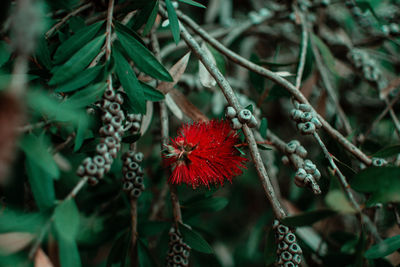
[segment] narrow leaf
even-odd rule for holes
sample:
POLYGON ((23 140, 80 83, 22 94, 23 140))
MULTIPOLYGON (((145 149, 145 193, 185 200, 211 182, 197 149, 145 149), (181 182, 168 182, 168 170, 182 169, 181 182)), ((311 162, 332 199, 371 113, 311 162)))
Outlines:
POLYGON ((81 267, 81 261, 78 248, 76 243, 74 240, 66 239, 62 237, 58 238, 59 251, 59 255, 61 266, 62 267, 81 267))
POLYGON ((150 253, 149 250, 142 239, 139 239, 137 243, 137 249, 139 264, 139 266, 147 266, 151 267, 152 266, 156 266, 154 262, 153 258, 150 253))
POLYGON ((90 68, 86 69, 79 74, 73 79, 64 84, 61 85, 57 88, 56 88, 55 92, 63 92, 65 93, 74 91, 87 85, 93 81, 100 73, 103 67, 104 66, 97 66, 90 68))
POLYGON ((135 38, 136 34, 126 27, 121 24, 116 24, 116 30, 118 38, 123 48, 130 58, 130 59, 134 61, 136 67, 145 73, 157 79, 162 80, 169 81, 173 81, 172 77, 165 68, 153 55, 146 47, 135 38))
POLYGON ((63 62, 69 58, 77 51, 91 40, 92 40, 101 27, 104 21, 99 22, 83 28, 70 37, 65 42, 61 42, 61 44, 56 51, 54 57, 54 63, 59 64, 63 62))
POLYGON ((147 36, 152 28, 157 16, 159 8, 159 1, 157 0, 151 12, 150 16, 148 16, 148 19, 145 26, 143 30, 143 36, 147 36))
POLYGON ((195 1, 191 0, 178 0, 181 2, 194 6, 202 8, 206 8, 207 7, 195 1))
POLYGON ((392 156, 399 154, 400 154, 400 145, 394 145, 382 149, 372 155, 372 156, 376 157, 380 157, 384 158, 392 156))
POLYGON ((173 82, 161 82, 156 88, 165 94, 166 94, 173 88, 180 79, 182 75, 185 71, 190 57, 191 52, 189 52, 178 61, 169 69, 169 73, 171 74, 173 78, 173 82))
POLYGON ((86 68, 89 64, 100 51, 105 39, 105 35, 101 35, 88 43, 84 46, 77 52, 65 63, 56 69, 52 78, 49 83, 49 85, 53 85, 62 83, 68 80, 73 78, 79 73, 86 68))
POLYGON ((9 59, 11 55, 11 50, 9 46, 6 42, 2 41, 0 41, 0 67, 2 67, 9 59))
MULTIPOLYGON (((61 104, 61 106, 66 106, 69 108, 83 108, 100 100, 106 88, 106 83, 100 83, 88 87, 77 92, 71 96, 71 97, 61 104)), ((78 125, 82 122, 79 120, 78 125)))
POLYGON ((154 102, 163 100, 165 98, 163 93, 162 93, 151 86, 141 82, 140 83, 143 89, 145 99, 150 101, 154 101, 154 102))
POLYGON ((79 212, 75 204, 75 200, 71 198, 64 201, 56 207, 54 215, 54 221, 55 227, 59 236, 66 240, 73 242, 74 241, 79 230, 79 212))
POLYGON ((121 83, 129 99, 132 109, 138 113, 145 114, 145 98, 142 86, 138 80, 130 65, 121 53, 116 50, 113 54, 115 60, 116 66, 116 72, 121 83))
POLYGON ((179 22, 177 17, 176 12, 172 4, 171 0, 167 0, 165 1, 167 9, 168 17, 170 23, 169 23, 173 37, 174 40, 176 44, 178 44, 180 40, 180 33, 179 22))
POLYGON ((373 246, 365 252, 364 256, 368 259, 374 259, 384 257, 394 252, 400 248, 400 235, 397 235, 386 239, 379 243, 373 246))
POLYGON ((181 224, 180 223, 179 228, 180 232, 182 233, 184 242, 188 244, 191 248, 200 252, 211 254, 213 251, 212 247, 208 244, 206 240, 204 240, 202 236, 188 227, 188 226, 181 224))

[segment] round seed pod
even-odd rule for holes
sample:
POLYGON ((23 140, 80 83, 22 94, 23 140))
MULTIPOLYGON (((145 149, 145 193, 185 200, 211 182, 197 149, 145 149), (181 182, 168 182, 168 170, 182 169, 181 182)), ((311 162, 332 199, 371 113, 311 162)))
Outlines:
POLYGON ((184 266, 188 266, 189 262, 187 258, 183 258, 182 261, 181 265, 182 264, 184 266))
POLYGON ((310 122, 312 122, 318 130, 320 128, 322 127, 322 123, 320 121, 317 117, 313 116, 313 117, 310 122))
POLYGON ((298 109, 299 109, 304 112, 310 112, 311 110, 311 106, 307 104, 300 104, 298 105, 298 109))
POLYGON ((290 164, 289 163, 289 158, 287 156, 283 156, 281 159, 283 164, 286 165, 290 164))
POLYGON ((295 254, 293 257, 292 261, 294 262, 294 263, 299 265, 301 262, 301 256, 299 254, 295 254))
POLYGON ((313 182, 313 178, 312 174, 307 174, 304 180, 304 183, 307 184, 308 184, 313 182))
POLYGON ((182 261, 182 257, 179 255, 174 255, 173 260, 174 263, 176 264, 180 264, 182 261))
POLYGON ((116 142, 115 138, 109 136, 105 138, 104 142, 107 146, 110 149, 114 148, 117 142, 116 142))
POLYGON ((291 112, 291 116, 294 121, 300 121, 301 119, 301 117, 303 113, 301 110, 297 109, 292 109, 291 112))
POLYGON ((275 229, 280 225, 280 222, 279 221, 275 219, 273 222, 272 228, 275 229))
POLYGON ((139 122, 143 121, 142 120, 142 114, 133 114, 134 116, 134 121, 139 122))
POLYGON ((293 257, 291 253, 287 251, 283 251, 280 256, 284 262, 286 262, 292 260, 293 257))
POLYGON ((312 174, 314 178, 318 181, 321 177, 321 175, 320 171, 316 168, 314 171, 314 173, 312 174))
POLYGON ((134 122, 134 114, 128 114, 126 118, 128 122, 134 122))
POLYGON ((131 150, 128 150, 128 151, 124 153, 123 158, 133 158, 135 154, 135 152, 131 150))
POLYGON ((295 108, 295 109, 299 109, 300 101, 299 103, 296 99, 292 98, 291 98, 293 105, 295 108))
POLYGON ((249 122, 247 123, 248 127, 253 128, 257 127, 258 123, 256 118, 254 118, 256 117, 252 115, 249 122))
POLYGON ((106 109, 108 108, 111 103, 110 101, 106 99, 102 99, 100 103, 101 108, 106 109))
POLYGON ((137 186, 139 186, 143 184, 144 182, 143 177, 139 176, 136 176, 134 184, 137 186))
POLYGON ((121 105, 122 105, 124 101, 123 97, 120 93, 116 93, 115 96, 115 97, 114 101, 121 105))
POLYGON ((168 235, 170 235, 170 239, 172 242, 176 242, 181 239, 180 238, 176 233, 171 233, 168 235))
MULTIPOLYGON (((307 122, 303 124, 301 128, 301 133, 306 134, 311 134, 315 132, 316 128, 314 124, 310 122, 307 122)), ((298 125, 300 125, 299 123, 298 125)))
POLYGON ((381 158, 373 158, 372 161, 372 165, 377 167, 381 167, 387 165, 387 161, 381 158))
POLYGON ((94 165, 95 163, 99 168, 104 166, 105 162, 105 160, 103 156, 97 155, 93 158, 94 165))
POLYGON ((233 118, 232 120, 231 118, 231 126, 234 130, 238 130, 242 128, 242 124, 237 118, 233 118))
POLYGON ((136 173, 132 171, 129 171, 125 173, 124 178, 127 180, 134 180, 136 177, 136 173))
POLYGON ((133 161, 134 162, 131 162, 128 166, 129 169, 133 171, 136 171, 139 167, 138 163, 133 161))
POLYGON ((238 118, 241 123, 246 123, 250 121, 252 114, 250 110, 246 109, 242 109, 238 114, 238 118))
POLYGON ((302 122, 306 122, 310 121, 313 117, 312 113, 310 112, 304 112, 301 116, 301 120, 302 122))
POLYGON ((284 267, 296 267, 296 266, 292 261, 288 261, 284 263, 283 266, 284 267))
POLYGON ((299 181, 303 182, 306 177, 307 173, 303 168, 299 168, 296 173, 295 175, 295 179, 299 181))
POLYGON ((124 182, 123 185, 123 190, 127 192, 131 191, 134 187, 133 183, 129 182, 124 182))
POLYGON ((183 251, 183 247, 178 243, 174 244, 172 248, 174 252, 174 253, 178 254, 182 252, 183 251))
POLYGON ((278 243, 278 250, 280 251, 284 251, 288 249, 289 247, 289 246, 286 242, 282 241, 278 243))
POLYGON ((314 173, 315 169, 316 169, 316 165, 309 160, 307 158, 304 162, 304 166, 303 166, 306 172, 309 173, 314 173))
POLYGON ((105 164, 104 166, 104 170, 107 174, 109 172, 111 168, 111 164, 105 164))
POLYGON ((110 122, 112 126, 116 129, 119 129, 121 127, 122 121, 120 117, 114 116, 111 121, 112 122, 110 122))
POLYGON ((82 165, 80 165, 77 169, 76 173, 77 175, 82 177, 83 175, 84 177, 85 171, 85 167, 82 165))
POLYGON ((108 150, 107 146, 105 146, 107 145, 103 143, 99 143, 96 147, 96 152, 99 154, 104 155, 108 150))
POLYGON ((102 126, 99 131, 100 135, 105 136, 109 136, 113 134, 115 130, 114 128, 111 124, 107 124, 103 126, 102 126))
POLYGON ((298 145, 296 142, 292 142, 292 141, 288 143, 287 143, 285 147, 285 148, 286 153, 289 153, 290 154, 295 152, 298 145))
POLYGON ((110 165, 112 163, 113 159, 110 154, 109 152, 106 152, 103 156, 105 160, 107 166, 108 163, 110 165))
POLYGON ((87 157, 82 161, 82 165, 85 166, 90 163, 92 163, 92 158, 91 157, 87 157))
POLYGON ((235 109, 231 106, 229 106, 226 108, 225 115, 228 119, 232 119, 236 117, 237 114, 235 109))
POLYGON ((106 89, 103 96, 105 96, 103 97, 110 101, 113 101, 115 97, 115 94, 114 90, 106 89))
POLYGON ((301 254, 302 252, 301 248, 299 248, 301 247, 296 244, 298 243, 294 243, 290 244, 290 245, 288 249, 289 252, 293 254, 301 254))
POLYGON ((289 228, 286 226, 281 224, 281 226, 280 224, 277 228, 277 232, 280 234, 286 235, 289 231, 289 228))
POLYGON ((292 233, 288 233, 285 237, 284 239, 285 243, 290 244, 292 244, 296 242, 296 236, 292 233))
POLYGON ((130 196, 134 198, 138 198, 141 194, 142 191, 140 189, 136 188, 132 189, 132 190, 130 194, 130 196))
POLYGON ((306 149, 302 146, 300 145, 296 147, 296 151, 295 151, 297 155, 298 155, 302 158, 305 158, 306 157, 308 153, 306 149))
POLYGON ((104 177, 105 171, 104 167, 100 167, 102 168, 98 168, 97 175, 98 178, 101 179, 104 177))
POLYGON ((139 163, 143 161, 144 156, 143 153, 139 152, 135 154, 133 158, 135 160, 133 161, 139 162, 139 163))
POLYGON ((112 102, 108 108, 108 111, 113 115, 117 115, 120 110, 121 110, 121 106, 118 103, 114 102, 113 103, 112 102))
POLYGON ((114 116, 119 116, 117 117, 121 118, 122 122, 125 118, 125 115, 123 111, 121 110, 114 116))
POLYGON ((132 124, 131 131, 136 132, 140 130, 141 124, 138 122, 133 122, 132 124))
POLYGON ((109 151, 109 155, 110 154, 112 158, 116 158, 117 156, 118 151, 116 147, 113 148, 112 147, 109 151))
POLYGON ((89 177, 88 179, 88 183, 92 186, 97 185, 99 181, 97 178, 93 177, 89 177))
POLYGON ((85 168, 86 173, 89 175, 94 176, 96 173, 98 168, 97 167, 94 163, 90 162, 92 163, 88 163, 85 168))
POLYGON ((190 255, 190 251, 188 249, 184 249, 182 253, 182 255, 186 258, 188 258, 190 255))

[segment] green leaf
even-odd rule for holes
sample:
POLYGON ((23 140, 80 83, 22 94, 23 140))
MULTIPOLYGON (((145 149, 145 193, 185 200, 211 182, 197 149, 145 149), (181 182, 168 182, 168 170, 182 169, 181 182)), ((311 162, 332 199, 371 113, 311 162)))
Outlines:
POLYGON ((202 8, 206 8, 207 7, 199 3, 192 0, 178 0, 181 2, 194 6, 202 8))
POLYGON ((151 86, 141 82, 140 83, 143 89, 145 99, 154 102, 163 100, 165 98, 164 94, 159 91, 151 86))
POLYGON ((94 66, 96 67, 89 68, 84 70, 73 79, 64 84, 63 84, 56 88, 55 92, 63 92, 65 93, 74 91, 87 85, 93 81, 100 73, 103 68, 103 66, 94 66))
POLYGON ((75 139, 74 152, 78 151, 81 147, 85 138, 87 130, 88 132, 89 127, 89 123, 85 119, 81 119, 78 124, 78 126, 75 139))
POLYGON ((369 10, 377 21, 380 22, 380 20, 376 13, 368 1, 356 1, 357 6, 359 6, 362 11, 365 12, 367 10, 369 10))
POLYGON ((174 40, 176 44, 178 44, 180 40, 180 33, 179 22, 177 17, 176 12, 172 4, 171 0, 165 0, 167 11, 168 15, 169 23, 173 37, 174 40))
POLYGON ((130 144, 135 142, 140 139, 141 135, 139 134, 134 134, 136 135, 132 135, 124 137, 123 137, 122 141, 123 143, 127 143, 130 144))
POLYGON ((66 239, 62 237, 58 238, 59 251, 59 255, 61 266, 62 267, 81 267, 81 261, 78 248, 76 243, 74 240, 66 239))
POLYGON ((74 199, 71 198, 64 201, 56 207, 54 215, 54 221, 55 227, 59 236, 66 240, 70 241, 74 241, 76 237, 79 230, 79 212, 76 206, 74 199))
POLYGON ((330 71, 335 74, 337 73, 335 69, 335 60, 333 55, 326 44, 316 35, 314 34, 312 34, 312 40, 318 48, 320 52, 325 64, 330 71))
POLYGON ((118 38, 124 50, 130 58, 130 59, 134 61, 136 67, 145 73, 157 79, 172 82, 173 79, 166 68, 156 59, 152 53, 135 38, 136 34, 126 27, 121 24, 116 24, 116 30, 118 38))
POLYGON ((326 204, 333 210, 337 211, 341 213, 356 213, 356 210, 352 207, 350 203, 344 194, 341 190, 337 189, 338 190, 332 190, 326 195, 325 200, 326 204))
POLYGON ((258 149, 263 150, 273 150, 273 147, 271 146, 269 146, 265 144, 257 144, 258 149))
POLYGON ((204 199, 203 199, 185 204, 183 204, 182 208, 186 209, 185 210, 198 212, 205 211, 217 211, 221 210, 226 207, 229 202, 230 201, 226 198, 222 197, 212 197, 204 199))
POLYGON ((27 156, 30 161, 35 164, 45 173, 52 178, 59 179, 60 172, 58 167, 50 151, 50 144, 48 140, 44 136, 38 137, 32 134, 27 134, 20 142, 20 146, 27 156))
MULTIPOLYGON (((62 106, 66 106, 69 108, 83 108, 100 100, 108 84, 104 83, 99 83, 94 85, 93 85, 79 91, 75 93, 69 98, 64 102, 60 105, 62 106)), ((78 126, 80 121, 79 119, 78 126)))
POLYGON ((151 0, 147 2, 144 7, 137 12, 136 13, 133 19, 133 23, 132 30, 136 31, 140 29, 148 20, 150 16, 153 12, 155 9, 155 5, 159 4, 155 2, 158 2, 154 0, 151 0))
POLYGON ((266 139, 267 137, 268 122, 266 118, 264 116, 261 121, 259 131, 263 139, 266 139))
POLYGON ((356 190, 362 192, 368 193, 372 193, 369 200, 368 199, 367 205, 372 205, 376 203, 399 202, 400 200, 400 194, 397 192, 400 192, 400 167, 370 167, 363 170, 358 173, 354 177, 350 182, 351 186, 356 190))
POLYGON ((121 83, 127 95, 131 105, 131 108, 138 113, 145 114, 145 98, 142 86, 141 85, 131 67, 127 60, 123 56, 121 53, 115 50, 113 54, 115 60, 116 66, 116 72, 121 83))
POLYGON ((139 267, 156 266, 152 256, 151 255, 148 248, 145 243, 142 239, 138 239, 137 246, 138 259, 139 263, 139 267))
POLYGON ((13 232, 29 232, 33 233, 38 231, 42 227, 45 222, 46 218, 43 214, 37 212, 33 213, 29 213, 26 211, 11 209, 9 207, 5 207, 0 214, 0 233, 13 232))
POLYGON ((49 173, 45 171, 46 170, 39 166, 31 158, 27 158, 26 167, 28 179, 35 201, 37 205, 40 210, 46 210, 53 207, 55 200, 55 193, 53 180, 49 173))
POLYGON ((2 67, 9 59, 11 55, 10 49, 9 45, 5 42, 4 41, 0 41, 0 67, 2 67))
POLYGON ((79 73, 84 70, 100 51, 105 39, 105 35, 101 35, 88 43, 84 46, 77 52, 65 63, 56 69, 52 78, 49 83, 49 85, 53 85, 63 83, 75 77, 79 73))
POLYGON ((148 19, 145 26, 143 30, 143 36, 145 36, 149 34, 153 26, 158 13, 159 7, 159 1, 157 0, 151 12, 150 16, 148 16, 148 19))
POLYGON ((394 145, 382 149, 372 155, 374 157, 379 157, 384 158, 396 155, 400 153, 400 145, 394 145))
POLYGON ((182 234, 184 242, 188 244, 191 248, 197 251, 210 254, 214 252, 213 251, 212 247, 208 244, 206 240, 204 240, 202 236, 185 225, 184 224, 180 224, 179 226, 179 230, 182 234))
POLYGON ((113 266, 114 263, 124 262, 128 251, 130 236, 127 232, 128 231, 123 231, 125 232, 120 233, 114 241, 109 254, 107 258, 106 266, 109 267, 113 266))
POLYGON ((28 92, 27 97, 28 103, 31 109, 41 114, 48 116, 48 119, 54 120, 62 122, 70 122, 78 125, 79 121, 84 118, 89 119, 84 109, 78 109, 74 106, 71 106, 66 103, 62 103, 57 99, 48 95, 44 92, 39 90, 32 90, 28 92))
POLYGON ((374 259, 384 257, 394 252, 400 248, 400 235, 397 235, 392 237, 388 238, 377 244, 376 244, 370 248, 365 252, 364 257, 368 259, 374 259))
POLYGON ((45 39, 43 35, 38 41, 36 52, 36 57, 41 64, 48 70, 50 70, 51 69, 53 64, 52 65, 50 53, 46 39, 45 39))
POLYGON ((285 217, 282 221, 282 223, 288 226, 295 227, 306 226, 310 226, 316 222, 326 218, 337 214, 338 213, 332 210, 324 209, 326 210, 320 210, 302 213, 303 214, 293 216, 285 217))
POLYGON ((65 42, 61 42, 61 44, 56 51, 54 57, 54 63, 59 64, 63 62, 72 56, 76 52, 81 48, 92 40, 101 27, 104 22, 105 21, 101 21, 96 23, 89 26, 84 27, 69 38, 65 42))

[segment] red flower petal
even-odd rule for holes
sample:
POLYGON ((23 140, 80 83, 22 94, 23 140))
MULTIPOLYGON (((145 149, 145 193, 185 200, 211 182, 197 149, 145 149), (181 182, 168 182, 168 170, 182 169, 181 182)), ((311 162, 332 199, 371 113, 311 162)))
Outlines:
POLYGON ((223 185, 225 180, 231 181, 233 176, 243 173, 239 167, 246 168, 243 164, 247 159, 240 156, 234 146, 238 142, 238 137, 235 131, 231 127, 228 121, 223 121, 213 120, 208 122, 196 122, 184 125, 178 132, 178 136, 173 140, 168 148, 168 154, 164 156, 167 165, 173 168, 172 173, 169 179, 169 183, 178 184, 184 183, 191 185, 195 188, 200 185, 220 184, 223 185))

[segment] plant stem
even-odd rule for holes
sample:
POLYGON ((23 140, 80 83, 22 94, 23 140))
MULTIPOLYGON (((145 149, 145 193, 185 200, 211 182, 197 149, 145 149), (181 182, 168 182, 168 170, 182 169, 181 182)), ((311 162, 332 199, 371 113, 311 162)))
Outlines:
MULTIPOLYGON (((220 52, 226 56, 232 61, 244 67, 275 82, 284 88, 296 99, 300 102, 311 106, 307 99, 304 96, 295 86, 285 79, 273 72, 258 65, 253 63, 237 54, 223 45, 217 40, 211 36, 198 25, 190 18, 179 11, 177 11, 178 18, 183 22, 197 34, 203 38, 207 42, 220 52)), ((372 163, 371 159, 360 150, 335 129, 321 116, 313 109, 313 110, 317 115, 323 126, 326 131, 347 150, 368 166, 372 163)))

